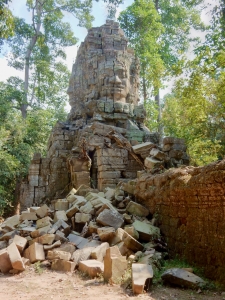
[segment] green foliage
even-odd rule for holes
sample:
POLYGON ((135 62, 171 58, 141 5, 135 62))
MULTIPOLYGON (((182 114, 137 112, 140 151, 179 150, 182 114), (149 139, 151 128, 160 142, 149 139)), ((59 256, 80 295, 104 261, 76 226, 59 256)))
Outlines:
POLYGON ((3 44, 4 40, 12 36, 13 36, 14 30, 14 18, 12 14, 12 13, 7 6, 8 2, 11 2, 9 1, 0 1, 0 51, 3 44))
POLYGON ((222 158, 225 154, 225 136, 224 132, 225 126, 225 102, 224 98, 225 88, 225 52, 222 46, 224 42, 224 32, 222 31, 224 19, 223 18, 223 7, 221 2, 220 5, 213 8, 213 12, 217 12, 214 16, 205 41, 201 46, 195 49, 196 57, 186 65, 186 78, 177 80, 172 94, 166 97, 163 118, 166 134, 186 138, 189 153, 192 159, 192 163, 199 165, 203 165, 222 158))
POLYGON ((9 106, 8 109, 6 107, 0 108, 0 114, 4 113, 4 122, 0 122, 0 203, 0 215, 7 213, 11 206, 14 205, 15 197, 15 189, 17 182, 21 180, 26 174, 32 157, 34 152, 41 152, 44 156, 46 149, 46 142, 52 128, 57 120, 58 116, 62 121, 65 117, 64 112, 58 111, 58 115, 56 114, 54 109, 36 109, 29 112, 25 121, 18 111, 9 106))

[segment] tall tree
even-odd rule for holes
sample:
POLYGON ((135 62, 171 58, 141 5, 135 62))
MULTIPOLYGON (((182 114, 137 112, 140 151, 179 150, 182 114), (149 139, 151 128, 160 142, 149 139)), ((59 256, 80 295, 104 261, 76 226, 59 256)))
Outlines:
POLYGON ((90 13, 92 1, 88 0, 83 1, 71 0, 53 0, 49 1, 43 0, 27 0, 27 7, 31 14, 31 24, 26 23, 23 19, 15 18, 15 36, 8 41, 12 52, 11 66, 24 71, 24 97, 20 107, 23 118, 26 118, 28 107, 32 105, 34 90, 37 86, 39 79, 43 76, 43 72, 48 73, 54 73, 59 59, 65 59, 65 47, 75 44, 77 40, 74 35, 69 24, 63 21, 64 13, 72 13, 79 21, 79 25, 87 28, 91 26, 92 17, 90 13), (30 89, 30 82, 31 76, 33 80, 32 85, 32 89, 30 89))
POLYGON ((175 83, 173 93, 167 96, 163 116, 163 121, 166 133, 185 137, 188 144, 189 152, 194 162, 199 165, 208 163, 225 155, 225 103, 224 99, 225 87, 225 53, 224 49, 225 43, 224 24, 224 1, 220 0, 218 3, 214 3, 211 8, 212 20, 207 32, 205 41, 195 49, 196 57, 187 63, 185 79, 180 79, 175 83))
POLYGON ((203 1, 195 1, 179 0, 135 0, 134 3, 121 13, 119 19, 121 26, 130 40, 130 44, 135 50, 138 57, 140 58, 141 68, 142 95, 145 103, 150 100, 151 96, 155 96, 155 102, 158 108, 158 123, 160 123, 161 115, 161 103, 159 93, 160 88, 163 86, 164 81, 181 73, 181 69, 185 59, 185 54, 190 44, 193 40, 190 36, 191 29, 200 29, 205 28, 201 22, 199 12, 196 6, 203 1))

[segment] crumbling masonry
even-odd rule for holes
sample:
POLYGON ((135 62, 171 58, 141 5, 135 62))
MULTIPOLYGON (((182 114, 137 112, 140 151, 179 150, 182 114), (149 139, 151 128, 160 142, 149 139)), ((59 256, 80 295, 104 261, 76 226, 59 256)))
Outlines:
POLYGON ((22 184, 20 199, 21 207, 23 208, 51 200, 61 198, 73 187, 77 188, 82 184, 96 188, 101 191, 106 187, 114 187, 121 181, 126 181, 136 177, 139 170, 143 170, 144 164, 149 167, 165 164, 172 165, 188 164, 188 158, 185 152, 186 148, 182 139, 175 143, 179 147, 165 148, 163 152, 158 146, 158 134, 153 134, 144 126, 145 112, 143 105, 138 105, 139 69, 139 64, 132 50, 127 47, 127 40, 117 22, 108 21, 103 26, 90 29, 84 42, 80 46, 70 79, 68 92, 71 109, 66 122, 58 122, 53 129, 48 142, 47 157, 43 158, 39 154, 35 154, 29 169, 28 181, 22 184), (143 142, 147 142, 144 148, 135 146, 143 142), (144 162, 152 149, 152 155, 144 162), (132 146, 137 148, 135 154, 132 146))

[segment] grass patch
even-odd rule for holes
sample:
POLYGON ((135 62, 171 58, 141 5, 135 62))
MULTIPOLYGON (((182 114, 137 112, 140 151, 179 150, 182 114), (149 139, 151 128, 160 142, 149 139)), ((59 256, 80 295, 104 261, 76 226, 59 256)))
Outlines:
POLYGON ((35 263, 34 263, 33 267, 34 266, 35 273, 39 274, 40 275, 44 272, 43 268, 41 266, 41 262, 39 261, 35 263))

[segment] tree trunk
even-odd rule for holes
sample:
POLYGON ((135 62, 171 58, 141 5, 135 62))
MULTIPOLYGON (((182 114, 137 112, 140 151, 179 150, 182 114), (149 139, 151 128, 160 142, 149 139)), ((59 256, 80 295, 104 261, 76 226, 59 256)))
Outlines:
POLYGON ((161 104, 160 98, 159 89, 157 89, 157 94, 155 96, 155 102, 158 108, 158 119, 157 117, 158 127, 159 139, 160 143, 162 142, 163 134, 163 128, 161 122, 162 117, 161 104))
POLYGON ((24 117, 25 119, 27 115, 28 99, 29 78, 29 76, 30 60, 32 52, 37 41, 38 37, 40 33, 41 21, 41 14, 43 9, 43 5, 42 1, 38 0, 36 0, 36 4, 34 8, 33 9, 32 19, 34 26, 35 33, 31 39, 29 45, 28 45, 25 57, 25 68, 24 87, 25 95, 24 104, 22 104, 21 109, 23 119, 24 117), (36 15, 35 17, 34 11, 36 8, 36 15), (37 23, 35 26, 35 19, 37 19, 37 23))

